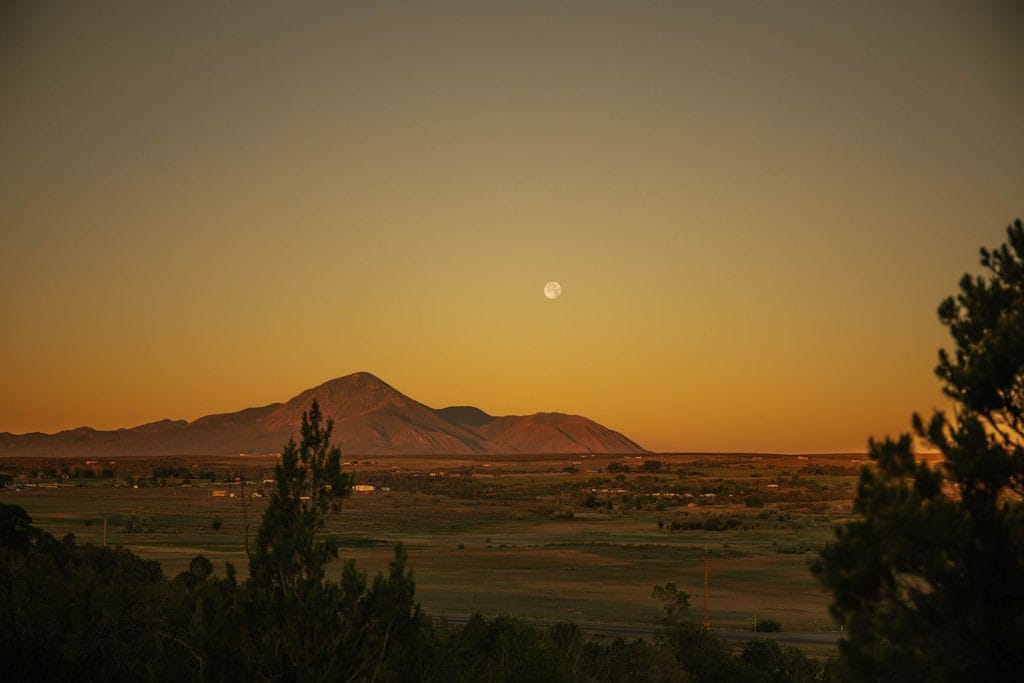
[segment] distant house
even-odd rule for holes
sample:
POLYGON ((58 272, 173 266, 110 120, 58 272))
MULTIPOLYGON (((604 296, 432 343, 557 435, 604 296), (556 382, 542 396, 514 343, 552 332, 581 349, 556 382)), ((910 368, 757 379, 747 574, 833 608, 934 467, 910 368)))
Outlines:
POLYGON ((214 497, 227 497, 227 491, 225 490, 212 490, 210 494, 214 497))
POLYGON ((364 493, 370 493, 374 492, 377 488, 373 485, 361 484, 357 484, 352 486, 353 492, 364 493))

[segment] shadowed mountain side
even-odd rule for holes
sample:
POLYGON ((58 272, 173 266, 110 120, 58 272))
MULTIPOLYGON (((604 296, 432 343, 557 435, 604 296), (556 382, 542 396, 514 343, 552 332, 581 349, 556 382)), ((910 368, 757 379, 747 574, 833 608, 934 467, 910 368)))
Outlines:
POLYGON ((584 417, 557 413, 538 413, 533 415, 499 417, 476 430, 499 452, 532 453, 644 453, 648 451, 618 432, 609 429, 584 417))
POLYGON ((453 424, 462 425, 472 428, 477 428, 487 424, 495 420, 495 417, 490 415, 476 407, 470 406, 448 406, 434 411, 440 416, 453 424))
POLYGON ((20 435, 0 432, 0 457, 33 456, 92 457, 184 455, 218 455, 278 452, 290 438, 297 438, 302 414, 316 398, 325 417, 334 420, 333 439, 346 454, 466 455, 480 453, 643 453, 647 451, 622 435, 582 417, 555 413, 541 413, 529 416, 493 417, 473 406, 456 406, 435 410, 408 397, 369 373, 361 372, 332 380, 302 393, 283 403, 202 417, 190 423, 183 420, 163 420, 128 429, 99 431, 86 427, 50 434, 35 433, 20 435))
POLYGON ((450 423, 445 427, 432 424, 416 423, 407 415, 388 410, 381 410, 358 418, 336 422, 334 430, 334 441, 344 453, 375 455, 390 454, 431 454, 464 455, 490 451, 477 435, 450 423))

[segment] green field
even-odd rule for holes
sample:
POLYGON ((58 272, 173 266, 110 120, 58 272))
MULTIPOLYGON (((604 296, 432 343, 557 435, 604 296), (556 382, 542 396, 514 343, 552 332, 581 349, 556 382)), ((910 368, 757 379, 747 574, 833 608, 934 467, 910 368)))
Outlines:
MULTIPOLYGON (((814 550, 831 537, 833 524, 847 517, 859 463, 854 456, 769 456, 657 455, 661 471, 646 471, 639 459, 559 457, 465 460, 380 457, 348 464, 359 482, 389 487, 389 492, 353 493, 327 530, 341 542, 340 561, 351 559, 371 574, 386 568, 395 542, 404 542, 416 578, 418 599, 431 614, 498 613, 553 620, 653 624, 661 608, 651 597, 652 586, 672 581, 691 595, 694 619, 703 619, 705 551, 709 559, 709 615, 713 625, 729 629, 750 628, 755 617, 777 619, 787 631, 834 630, 827 608, 829 600, 807 569, 814 550)), ((151 477, 155 461, 119 460, 105 478, 79 476, 91 465, 81 461, 5 462, 0 467, 23 485, 21 490, 0 492, 0 500, 23 506, 41 527, 56 535, 72 533, 82 542, 103 543, 105 522, 107 543, 124 545, 142 557, 159 560, 169 575, 178 574, 197 553, 208 556, 222 572, 224 562, 232 562, 243 578, 246 574, 245 525, 253 538, 267 497, 252 498, 253 491, 270 492, 260 482, 271 475, 273 460, 250 458, 177 460, 183 467, 216 480, 177 476, 151 477), (254 482, 243 486, 235 477, 254 482)))

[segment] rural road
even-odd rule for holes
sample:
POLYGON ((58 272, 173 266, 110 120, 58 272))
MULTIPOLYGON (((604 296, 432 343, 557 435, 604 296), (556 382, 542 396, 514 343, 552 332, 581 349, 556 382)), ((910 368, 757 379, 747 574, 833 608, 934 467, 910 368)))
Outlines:
MULTIPOLYGON (((837 643, 842 634, 837 631, 799 632, 757 632, 726 629, 713 629, 715 633, 725 640, 735 642, 747 642, 758 639, 769 638, 784 644, 808 644, 829 645, 837 643)), ((594 635, 628 638, 650 638, 659 630, 658 626, 647 624, 631 624, 596 622, 574 622, 582 631, 594 635)), ((465 624, 472 615, 464 614, 449 614, 445 615, 433 615, 437 618, 442 618, 453 624, 465 624)), ((546 627, 560 622, 535 618, 520 618, 520 620, 534 627, 546 627)))

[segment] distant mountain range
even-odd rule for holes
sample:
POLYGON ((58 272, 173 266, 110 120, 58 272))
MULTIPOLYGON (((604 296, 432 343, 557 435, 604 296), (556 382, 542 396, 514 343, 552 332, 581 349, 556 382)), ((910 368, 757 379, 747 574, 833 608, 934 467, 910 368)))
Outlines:
POLYGON ((492 416, 473 406, 453 406, 435 410, 406 396, 370 373, 359 372, 326 382, 301 393, 287 401, 231 413, 209 415, 192 421, 164 420, 126 429, 103 431, 82 427, 53 434, 33 433, 18 435, 0 432, 0 457, 35 456, 89 457, 128 456, 213 455, 279 452, 290 437, 297 438, 302 416, 316 398, 324 415, 334 420, 333 440, 346 455, 406 454, 410 455, 531 454, 609 453, 614 454, 636 454, 648 452, 627 437, 584 417, 557 413, 540 413, 524 416, 492 416))

